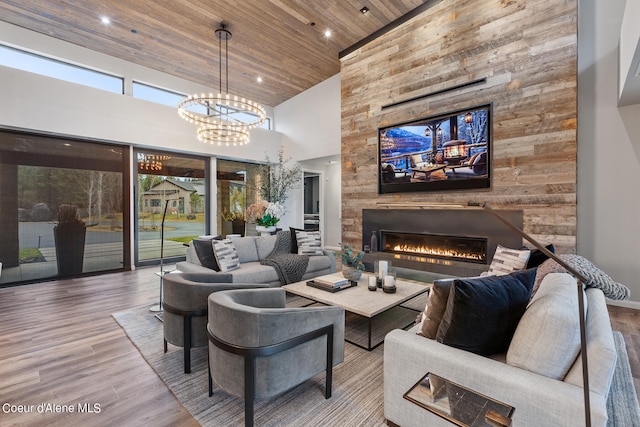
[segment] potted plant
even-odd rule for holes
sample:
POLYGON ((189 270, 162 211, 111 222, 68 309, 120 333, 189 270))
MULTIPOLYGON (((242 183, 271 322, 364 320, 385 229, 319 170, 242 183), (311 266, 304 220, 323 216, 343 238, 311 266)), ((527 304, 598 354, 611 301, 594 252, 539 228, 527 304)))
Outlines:
POLYGON ((225 211, 223 215, 224 224, 225 230, 225 234, 237 234, 244 235, 245 229, 245 216, 244 212, 231 212, 225 211))
POLYGON ((351 281, 356 281, 360 279, 365 268, 363 261, 364 256, 364 252, 355 253, 347 244, 343 245, 339 255, 341 259, 342 267, 342 273, 345 278, 351 281))
POLYGON ((276 230, 276 226, 285 212, 284 206, 278 202, 264 202, 257 204, 252 204, 247 210, 247 214, 251 221, 257 224, 256 230, 259 232, 272 232, 276 230))
POLYGON ((78 217, 78 208, 72 205, 62 204, 58 210, 58 223, 54 228, 54 238, 58 270, 58 274, 62 276, 72 275, 82 273, 86 232, 86 224, 78 217))
POLYGON ((277 203, 284 204, 288 197, 290 190, 298 188, 301 184, 302 174, 301 168, 296 164, 292 166, 287 165, 290 159, 285 159, 283 149, 280 149, 278 155, 278 162, 274 164, 270 160, 268 156, 265 156, 266 164, 259 166, 259 173, 260 179, 258 188, 258 192, 262 200, 273 203, 277 203))

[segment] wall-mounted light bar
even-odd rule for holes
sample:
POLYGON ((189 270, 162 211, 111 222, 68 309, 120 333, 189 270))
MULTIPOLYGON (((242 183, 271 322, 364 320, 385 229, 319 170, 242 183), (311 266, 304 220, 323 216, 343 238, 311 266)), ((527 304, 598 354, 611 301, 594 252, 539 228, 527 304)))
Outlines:
POLYGON ((478 79, 436 91, 427 94, 421 95, 404 100, 382 106, 381 109, 385 109, 390 108, 407 103, 426 98, 438 95, 456 90, 465 88, 481 84, 485 84, 487 82, 487 78, 485 76, 484 78, 478 79))

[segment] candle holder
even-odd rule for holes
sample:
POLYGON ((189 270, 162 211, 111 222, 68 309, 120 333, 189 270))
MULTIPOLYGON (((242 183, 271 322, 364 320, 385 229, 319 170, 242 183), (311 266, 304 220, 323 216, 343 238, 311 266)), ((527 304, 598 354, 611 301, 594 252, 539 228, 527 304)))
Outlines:
POLYGON ((382 288, 383 286, 384 276, 388 274, 391 270, 391 262, 386 260, 379 260, 374 263, 374 275, 377 280, 377 287, 382 288))
POLYGON ((385 293, 395 293, 397 288, 396 285, 396 274, 395 270, 390 270, 384 275, 382 288, 385 293))
POLYGON ((377 289, 377 277, 375 276, 368 276, 368 290, 371 291, 376 291, 377 289))

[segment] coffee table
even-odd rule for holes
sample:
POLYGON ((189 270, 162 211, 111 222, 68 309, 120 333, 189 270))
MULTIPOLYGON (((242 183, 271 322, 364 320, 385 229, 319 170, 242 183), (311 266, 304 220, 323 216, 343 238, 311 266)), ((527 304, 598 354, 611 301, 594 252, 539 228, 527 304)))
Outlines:
MULTIPOLYGON (((367 320, 368 330, 367 344, 366 346, 345 337, 345 341, 370 351, 382 344, 384 340, 372 345, 372 320, 376 317, 430 290, 431 284, 401 279, 396 279, 396 293, 385 293, 380 287, 376 292, 368 290, 368 277, 372 275, 365 273, 360 279, 357 286, 342 290, 334 293, 306 285, 306 280, 282 286, 288 292, 319 303, 341 307, 347 312, 363 317, 367 320)), ((326 276, 336 277, 336 274, 326 276)), ((412 323, 403 326, 410 326, 412 323)), ((412 310, 408 307, 403 307, 412 310)))

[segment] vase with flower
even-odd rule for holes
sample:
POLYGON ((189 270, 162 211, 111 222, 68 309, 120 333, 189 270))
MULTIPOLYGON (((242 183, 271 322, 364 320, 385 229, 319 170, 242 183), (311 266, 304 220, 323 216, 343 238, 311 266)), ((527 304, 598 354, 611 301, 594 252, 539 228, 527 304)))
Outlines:
POLYGON ((251 221, 256 224, 256 230, 259 232, 275 232, 277 224, 284 215, 285 209, 281 203, 277 202, 263 202, 250 205, 247 211, 247 215, 251 221))

